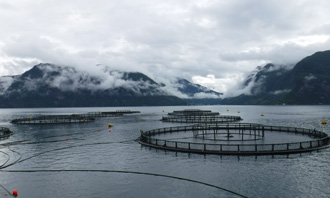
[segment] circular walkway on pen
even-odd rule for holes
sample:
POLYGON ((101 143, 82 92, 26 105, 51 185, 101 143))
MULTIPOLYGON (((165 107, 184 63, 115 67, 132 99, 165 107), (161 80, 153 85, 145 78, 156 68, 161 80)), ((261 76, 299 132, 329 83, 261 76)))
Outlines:
POLYGON ((236 122, 241 120, 243 119, 239 116, 220 115, 218 112, 213 112, 209 110, 189 109, 185 110, 179 111, 173 111, 172 113, 168 113, 168 115, 162 117, 162 121, 166 122, 187 123, 213 123, 213 124, 217 123, 221 123, 236 122))
POLYGON ((205 154, 238 155, 267 155, 288 154, 308 152, 329 147, 330 139, 326 133, 312 129, 300 128, 281 126, 272 126, 259 124, 245 123, 229 123, 225 124, 199 124, 188 126, 181 126, 155 129, 147 131, 142 131, 138 142, 143 145, 159 149, 183 152, 205 154))
POLYGON ((50 124, 65 124, 82 123, 91 122, 95 121, 95 118, 100 117, 112 117, 121 116, 125 114, 129 114, 140 113, 140 111, 120 110, 116 110, 118 111, 100 112, 102 111, 96 112, 91 112, 83 114, 60 115, 45 115, 32 117, 16 119, 12 120, 11 123, 16 124, 29 124, 33 125, 50 124))
POLYGON ((29 124, 33 125, 50 124, 65 124, 82 123, 91 122, 95 120, 95 118, 91 116, 85 115, 75 114, 71 114, 73 115, 48 115, 33 117, 24 118, 12 120, 11 123, 16 124, 29 124))

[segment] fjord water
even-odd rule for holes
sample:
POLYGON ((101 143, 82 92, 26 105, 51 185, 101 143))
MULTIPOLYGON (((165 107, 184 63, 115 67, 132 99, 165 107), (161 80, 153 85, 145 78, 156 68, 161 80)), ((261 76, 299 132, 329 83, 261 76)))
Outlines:
POLYGON ((107 197, 190 197, 241 197, 236 194, 200 183, 179 179, 183 178, 214 185, 248 197, 330 197, 330 149, 310 153, 279 156, 246 156, 246 157, 192 154, 171 152, 144 147, 135 141, 140 136, 140 129, 146 130, 150 129, 182 125, 177 123, 164 123, 160 121, 161 117, 174 110, 193 109, 199 109, 216 111, 224 115, 238 115, 242 117, 244 122, 296 127, 311 128, 324 131, 329 134, 329 127, 319 124, 323 119, 330 120, 330 106, 196 106, 190 107, 184 106, 166 107, 67 108, 23 109, 0 109, 0 126, 8 127, 15 132, 10 138, 0 141, 0 165, 12 165, 5 168, 0 172, 0 183, 4 188, 0 188, 0 197, 8 196, 5 188, 9 191, 18 190, 19 197, 86 197, 90 198, 107 197), (120 110, 124 109, 139 110, 140 114, 125 115, 120 117, 97 118, 95 122, 82 124, 50 125, 33 126, 29 125, 14 125, 9 123, 13 119, 44 114, 65 114, 120 110), (109 130, 107 123, 112 123, 113 127, 109 130), (36 172, 22 172, 22 170, 33 170, 36 172), (156 176, 148 173, 161 175, 156 176), (175 176, 176 178, 165 176, 175 176))

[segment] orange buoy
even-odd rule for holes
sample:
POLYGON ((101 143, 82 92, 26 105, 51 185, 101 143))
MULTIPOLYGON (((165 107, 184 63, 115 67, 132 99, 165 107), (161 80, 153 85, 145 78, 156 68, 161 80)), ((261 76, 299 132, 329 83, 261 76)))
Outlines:
POLYGON ((13 190, 13 194, 16 198, 18 194, 17 190, 13 190))
POLYGON ((322 121, 321 122, 322 125, 326 125, 327 123, 328 122, 324 120, 322 121))
POLYGON ((110 122, 108 125, 109 128, 113 126, 112 125, 110 122))

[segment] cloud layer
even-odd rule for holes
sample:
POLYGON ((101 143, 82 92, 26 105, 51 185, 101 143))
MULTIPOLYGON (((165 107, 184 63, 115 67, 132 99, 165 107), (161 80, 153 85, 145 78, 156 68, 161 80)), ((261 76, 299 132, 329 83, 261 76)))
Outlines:
POLYGON ((134 1, 95 0, 91 2, 86 0, 72 0, 60 2, 53 0, 36 0, 24 1, 12 0, 0 2, 0 22, 4 28, 0 33, 0 75, 10 75, 19 74, 41 62, 48 62, 56 64, 73 66, 79 69, 92 73, 97 72, 94 65, 101 64, 109 66, 112 70, 139 71, 148 75, 158 81, 179 77, 194 81, 220 92, 229 92, 236 83, 241 82, 245 74, 253 70, 256 66, 271 62, 278 64, 290 64, 295 63, 304 57, 318 51, 330 49, 330 31, 329 14, 330 1, 322 0, 317 2, 310 0, 295 1, 273 0, 266 1, 258 0, 243 1, 239 0, 225 1, 191 0, 179 1, 142 0, 134 1))

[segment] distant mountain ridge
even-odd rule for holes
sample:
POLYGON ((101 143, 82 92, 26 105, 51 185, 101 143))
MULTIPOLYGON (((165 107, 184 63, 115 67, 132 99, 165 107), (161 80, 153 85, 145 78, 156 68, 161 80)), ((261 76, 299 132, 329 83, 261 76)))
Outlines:
POLYGON ((307 105, 326 104, 330 104, 330 50, 326 51, 318 52, 301 60, 291 69, 281 66, 277 66, 273 64, 268 64, 263 67, 258 68, 255 72, 251 73, 243 84, 241 89, 249 89, 250 94, 242 94, 236 97, 228 98, 222 100, 222 104, 286 104, 307 105))
POLYGON ((84 72, 78 71, 72 67, 65 67, 47 63, 42 63, 37 65, 20 75, 0 77, 0 108, 43 107, 78 107, 101 106, 138 106, 183 105, 224 104, 253 105, 280 105, 285 104, 292 105, 309 105, 330 104, 330 50, 319 52, 304 58, 292 67, 288 67, 281 65, 268 64, 263 67, 259 67, 249 75, 241 86, 240 95, 235 97, 227 98, 222 99, 222 93, 219 93, 197 84, 192 83, 185 79, 178 78, 170 85, 166 85, 155 81, 143 73, 135 72, 127 72, 110 70, 109 68, 105 69, 101 75, 94 75, 84 72))
MULTIPOLYGON (((38 107, 73 107, 104 106, 131 106, 186 105, 187 101, 172 94, 162 88, 166 85, 159 84, 145 74, 138 72, 127 72, 112 70, 108 68, 104 68, 101 75, 92 75, 85 72, 78 71, 72 67, 68 67, 60 66, 48 63, 41 63, 20 75, 0 77, 0 107, 5 108, 38 107)), ((184 79, 180 79, 175 86, 178 88, 178 93, 193 98, 197 94, 203 94, 220 95, 220 94, 199 85, 191 83, 184 79)))
POLYGON ((93 76, 86 73, 77 72, 73 67, 62 67, 55 65, 46 63, 37 65, 32 68, 21 75, 15 76, 0 77, 0 107, 6 108, 11 107, 63 107, 108 106, 134 106, 157 105, 185 105, 186 103, 181 99, 175 96, 169 94, 162 90, 160 85, 142 73, 134 72, 107 71, 103 76, 93 76))

